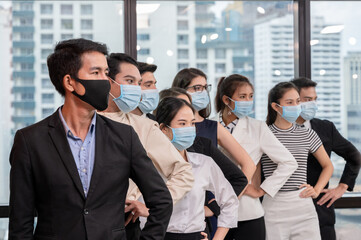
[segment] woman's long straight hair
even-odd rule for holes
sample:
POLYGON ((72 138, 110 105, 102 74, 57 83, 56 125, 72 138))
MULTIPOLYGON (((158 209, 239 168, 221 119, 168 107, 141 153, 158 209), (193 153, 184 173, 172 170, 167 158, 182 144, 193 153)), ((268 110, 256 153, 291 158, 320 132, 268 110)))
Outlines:
POLYGON ((272 107, 272 103, 274 102, 278 104, 280 103, 279 100, 283 97, 285 93, 292 89, 295 89, 298 93, 298 88, 293 83, 289 82, 281 82, 277 84, 269 91, 268 98, 268 107, 267 105, 268 110, 267 119, 266 121, 267 125, 271 125, 275 122, 277 117, 277 113, 272 107))

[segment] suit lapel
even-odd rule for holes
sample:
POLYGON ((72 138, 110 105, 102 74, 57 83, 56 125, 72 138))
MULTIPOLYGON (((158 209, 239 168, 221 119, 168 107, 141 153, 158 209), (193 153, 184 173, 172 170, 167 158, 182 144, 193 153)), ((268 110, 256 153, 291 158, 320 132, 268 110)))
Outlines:
POLYGON ((67 142, 65 131, 60 119, 58 110, 52 116, 49 123, 49 134, 65 166, 75 185, 78 191, 80 192, 81 196, 85 199, 84 191, 82 185, 77 169, 76 164, 71 151, 68 141, 67 142))
POLYGON ((104 158, 104 146, 107 146, 108 142, 107 144, 108 129, 104 120, 97 114, 95 133, 95 151, 94 166, 92 175, 90 183, 90 186, 87 198, 88 200, 94 191, 100 178, 102 170, 104 158))

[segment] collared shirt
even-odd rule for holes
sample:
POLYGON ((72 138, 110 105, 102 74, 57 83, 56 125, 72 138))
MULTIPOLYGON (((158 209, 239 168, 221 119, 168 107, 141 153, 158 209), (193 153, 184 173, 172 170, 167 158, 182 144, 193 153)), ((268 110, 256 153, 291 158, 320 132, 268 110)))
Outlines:
MULTIPOLYGON (((287 180, 297 168, 297 163, 294 157, 286 148, 275 136, 268 127, 265 122, 247 116, 239 119, 236 125, 233 129, 232 135, 237 141, 248 153, 256 165, 258 164, 263 154, 267 154, 270 158, 277 166, 277 170, 273 172, 273 174, 263 181, 260 187, 269 195, 273 198, 287 180)), ((264 216, 264 210, 258 198, 253 198, 247 195, 243 195, 239 200, 238 219, 239 221, 243 221, 260 218, 260 217, 264 216)), ((230 159, 234 160, 227 152, 222 149, 222 150, 230 159)))
MULTIPOLYGON (((114 121, 129 125, 133 127, 149 157, 160 174, 166 182, 166 184, 171 194, 174 204, 180 199, 191 189, 193 182, 193 176, 192 174, 191 165, 185 161, 170 141, 160 129, 158 123, 152 120, 131 113, 115 112, 99 112, 98 114, 102 115, 111 119, 114 121)), ((137 200, 142 195, 134 182, 130 179, 127 196, 127 199, 132 200, 137 200)))
POLYGON ((93 117, 90 125, 89 130, 84 141, 80 138, 76 136, 72 133, 65 120, 62 114, 61 108, 59 108, 59 115, 64 127, 67 139, 74 159, 76 164, 80 179, 82 183, 85 196, 87 196, 94 165, 95 151, 95 136, 96 116, 96 112, 93 117))
POLYGON ((204 231, 205 227, 204 214, 205 191, 209 191, 213 193, 217 202, 220 207, 220 214, 218 217, 218 227, 232 228, 237 226, 238 210, 238 199, 234 192, 232 187, 228 181, 225 178, 221 170, 211 158, 202 154, 197 153, 187 152, 187 157, 188 161, 192 166, 193 174, 195 179, 193 187, 177 204, 173 206, 173 212, 166 232, 179 233, 188 233, 204 231))
POLYGON ((223 126, 232 134, 234 129, 236 126, 239 120, 237 117, 234 121, 233 121, 227 125, 224 123, 222 118, 220 118, 220 124, 223 126))

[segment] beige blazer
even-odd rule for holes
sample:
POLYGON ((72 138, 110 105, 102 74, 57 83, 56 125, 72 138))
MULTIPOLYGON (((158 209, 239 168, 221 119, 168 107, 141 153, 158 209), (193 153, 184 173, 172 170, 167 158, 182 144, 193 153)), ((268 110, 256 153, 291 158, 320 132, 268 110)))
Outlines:
MULTIPOLYGON (((178 151, 160 129, 158 123, 149 119, 129 113, 117 112, 100 112, 98 113, 115 121, 132 126, 139 137, 142 144, 157 170, 166 182, 166 184, 171 194, 174 204, 182 198, 192 188, 194 179, 193 177, 191 165, 185 161, 178 151)), ((130 180, 127 196, 127 199, 132 200, 136 200, 142 195, 134 182, 130 180)))

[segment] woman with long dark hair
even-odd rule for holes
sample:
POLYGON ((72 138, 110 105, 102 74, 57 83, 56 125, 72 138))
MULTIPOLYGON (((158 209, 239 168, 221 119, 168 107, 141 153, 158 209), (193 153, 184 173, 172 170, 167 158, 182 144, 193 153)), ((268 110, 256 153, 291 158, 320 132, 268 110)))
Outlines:
MULTIPOLYGON (((316 240, 321 239, 317 214, 311 198, 317 198, 331 177, 333 172, 333 166, 328 156, 318 135, 311 129, 295 124, 295 122, 301 113, 299 93, 297 88, 293 83, 287 82, 281 82, 271 89, 268 96, 268 105, 267 124, 272 132, 279 140, 291 153, 295 158, 298 164, 298 168, 296 170, 273 198, 267 195, 265 195, 262 203, 265 211, 266 234, 268 240, 291 239, 309 239, 316 240), (321 166, 322 171, 317 182, 314 186, 307 184, 307 159, 309 154, 313 154, 321 166)), ((266 180, 276 171, 276 166, 267 155, 263 155, 261 161, 263 173, 266 180)))
POLYGON ((192 97, 192 105, 196 111, 195 112, 195 119, 197 132, 197 136, 205 137, 211 139, 215 146, 219 145, 227 151, 241 166, 242 170, 249 180, 251 179, 256 168, 252 160, 247 153, 237 142, 228 131, 227 131, 216 121, 206 119, 209 117, 211 108, 209 96, 209 92, 211 85, 207 83, 207 77, 201 70, 194 68, 187 68, 178 72, 173 81, 172 87, 177 87, 185 89, 192 97))
POLYGON ((220 123, 224 126, 249 154, 257 166, 257 170, 256 175, 260 170, 260 160, 263 154, 267 154, 276 165, 278 169, 272 175, 260 185, 259 179, 253 179, 251 184, 249 184, 245 194, 239 199, 238 220, 238 224, 237 228, 231 229, 227 235, 226 239, 241 239, 264 240, 266 236, 264 217, 264 211, 259 198, 266 194, 273 197, 297 168, 297 163, 292 155, 278 140, 269 129, 265 123, 248 116, 253 112, 253 103, 254 89, 252 83, 244 76, 238 74, 234 74, 224 78, 221 78, 218 84, 217 92, 215 101, 220 123))
POLYGON ((213 239, 223 239, 227 233, 229 228, 234 227, 237 222, 237 213, 238 201, 237 197, 234 193, 232 187, 214 161, 209 157, 202 154, 188 152, 185 150, 192 145, 196 136, 194 109, 189 103, 181 99, 169 97, 162 99, 156 111, 156 119, 159 124, 162 131, 171 141, 183 157, 185 161, 189 162, 192 166, 194 178, 194 184, 192 190, 185 195, 177 204, 173 206, 173 212, 167 230, 165 240, 169 240, 184 239, 193 240, 203 239, 201 234, 205 229, 204 214, 204 209, 203 205, 205 198, 205 191, 210 191, 214 194, 217 201, 220 206, 220 214, 218 218, 218 227, 213 239))

